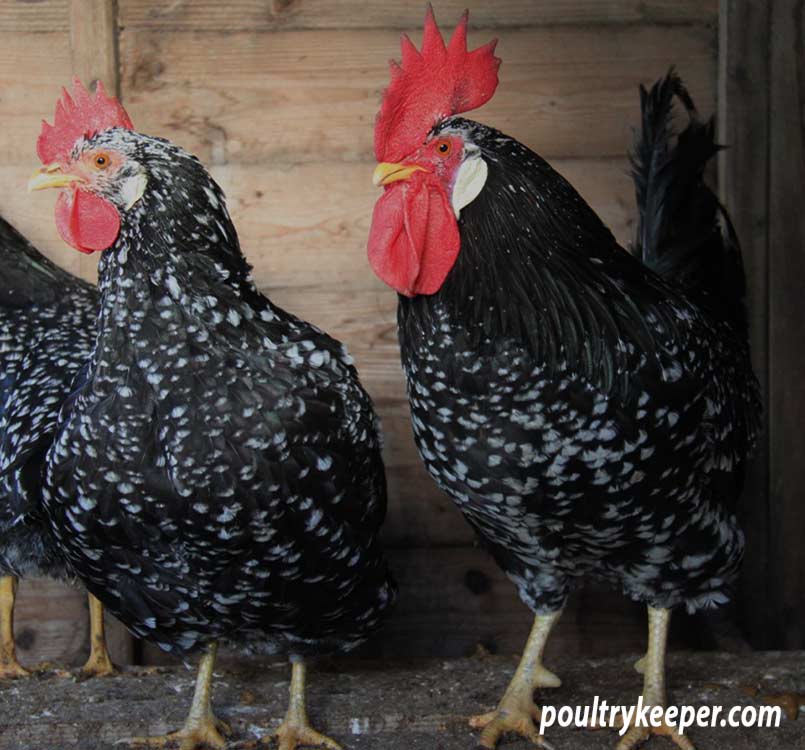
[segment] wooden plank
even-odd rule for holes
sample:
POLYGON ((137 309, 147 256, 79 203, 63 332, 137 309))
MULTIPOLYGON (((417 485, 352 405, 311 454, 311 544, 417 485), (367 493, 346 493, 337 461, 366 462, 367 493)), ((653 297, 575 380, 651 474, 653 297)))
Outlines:
MULTIPOLYGON (((339 657, 313 662, 307 678, 307 706, 313 726, 350 750, 469 750, 476 747, 479 733, 468 726, 469 716, 494 707, 511 679, 517 662, 510 655, 486 658, 373 661, 339 657)), ((0 750, 115 750, 146 745, 125 742, 124 738, 164 734, 181 726, 191 701, 196 659, 188 659, 188 664, 145 675, 136 671, 114 680, 92 680, 77 684, 62 680, 38 680, 8 684, 0 695, 3 720, 0 750)), ((805 747, 805 721, 796 719, 797 701, 802 700, 802 675, 805 670, 805 652, 743 654, 675 653, 668 657, 667 678, 672 704, 701 707, 710 715, 732 716, 766 709, 783 704, 790 716, 773 729, 755 725, 692 727, 686 735, 698 746, 720 750, 793 750, 805 747)), ((219 664, 215 671, 213 705, 216 715, 231 725, 226 744, 232 750, 266 750, 277 746, 269 736, 276 731, 288 706, 289 665, 253 656, 234 670, 219 664)), ((562 678, 562 687, 537 691, 536 703, 584 710, 603 699, 611 706, 633 706, 639 692, 640 680, 630 665, 638 653, 616 652, 594 660, 552 654, 550 644, 546 664, 562 678)), ((545 746, 578 750, 608 750, 619 739, 614 730, 590 731, 556 725, 546 728, 545 746)), ((498 746, 507 750, 533 750, 537 745, 511 735, 498 746)), ((653 740, 647 747, 672 748, 670 741, 653 740)))
POLYGON ((782 648, 791 649, 805 646, 805 544, 805 504, 802 497, 805 484, 805 391, 802 379, 805 372, 805 348, 803 342, 805 271, 805 214, 803 210, 801 186, 805 185, 805 130, 802 125, 805 108, 805 13, 802 0, 775 0, 771 5, 770 49, 769 168, 769 379, 770 494, 769 514, 773 521, 769 537, 770 561, 766 573, 772 599, 771 639, 782 648))
POLYGON ((68 83, 71 61, 67 35, 63 32, 29 35, 8 31, 0 31, 0 119, 3 137, 0 141, 0 165, 26 165, 28 175, 38 163, 35 146, 42 118, 52 119, 56 101, 60 91, 60 86, 68 83))
MULTIPOLYGON (((375 278, 367 262, 365 246, 373 205, 381 193, 371 184, 372 162, 275 167, 238 164, 211 169, 227 194, 229 206, 246 255, 255 268, 255 278, 263 289, 320 286, 325 278, 329 289, 342 291, 360 289, 383 291, 387 288, 375 278)), ((79 268, 79 254, 67 247, 55 232, 52 207, 56 194, 26 194, 26 180, 38 163, 34 155, 20 166, 0 166, 0 181, 10 188, 0 196, 0 213, 14 223, 49 256, 74 272, 79 268)), ((553 164, 578 188, 623 242, 627 242, 633 233, 634 211, 633 191, 625 159, 585 160, 553 160, 553 164)), ((83 256, 87 265, 80 271, 92 279, 96 256, 83 256)), ((293 312, 299 312, 295 296, 287 305, 293 312)), ((371 313, 371 309, 355 310, 355 314, 371 313)), ((32 144, 39 129, 32 128, 32 144)))
MULTIPOLYGON (((29 0, 1 0, 0 5, 0 32, 33 33, 67 31, 69 27, 68 18, 68 0, 37 0, 33 3, 29 0)), ((18 72, 25 69, 19 66, 18 72)))
MULTIPOLYGON (((747 283, 751 343, 754 367, 762 388, 764 404, 768 404, 769 266, 768 224, 769 70, 769 4, 744 0, 723 0, 720 57, 719 140, 730 147, 720 155, 720 183, 722 198, 731 216, 742 245, 747 283)), ((771 647, 771 629, 777 614, 772 606, 768 575, 771 527, 775 522, 770 514, 769 493, 768 413, 765 416, 757 453, 751 466, 740 509, 741 521, 748 534, 739 601, 740 618, 752 644, 757 648, 771 647)))
MULTIPOLYGON (((324 31, 263 33, 255 32, 213 33, 122 30, 120 43, 123 86, 128 110, 139 129, 175 140, 209 164, 229 163, 365 161, 371 159, 373 125, 380 93, 388 82, 387 60, 399 52, 397 33, 384 31, 324 31)), ((497 49, 504 61, 498 93, 490 103, 473 115, 530 145, 548 158, 622 156, 631 140, 630 126, 638 122, 637 84, 662 76, 672 63, 682 63, 681 72, 703 112, 713 107, 716 65, 714 31, 705 27, 568 27, 506 31, 497 49)), ((484 42, 489 33, 471 33, 471 44, 484 42)))
MULTIPOLYGON (((249 30, 374 28, 414 30, 420 28, 423 17, 423 3, 419 0, 403 0, 393 3, 368 3, 357 0, 348 0, 335 3, 327 0, 237 0, 224 4, 210 0, 177 1, 166 3, 161 0, 120 0, 121 24, 127 28, 154 28, 159 29, 227 32, 249 30)), ((491 28, 576 24, 607 24, 626 23, 675 24, 684 23, 713 24, 717 21, 718 0, 555 0, 503 0, 495 3, 479 3, 471 9, 471 21, 474 28, 491 28)), ((454 23, 466 6, 465 0, 442 0, 436 7, 439 20, 446 25, 454 23)))
POLYGON ((119 93, 119 81, 117 51, 117 32, 116 3, 112 0, 70 0, 70 37, 73 71, 87 85, 97 80, 101 80, 109 93, 119 93))
MULTIPOLYGON (((86 593, 81 589, 47 579, 24 579, 20 583, 15 614, 15 634, 20 662, 29 667, 46 661, 58 667, 78 667, 84 663, 89 653, 89 620, 86 593)), ((121 665, 131 663, 133 640, 120 623, 106 615, 107 641, 113 661, 121 665)))

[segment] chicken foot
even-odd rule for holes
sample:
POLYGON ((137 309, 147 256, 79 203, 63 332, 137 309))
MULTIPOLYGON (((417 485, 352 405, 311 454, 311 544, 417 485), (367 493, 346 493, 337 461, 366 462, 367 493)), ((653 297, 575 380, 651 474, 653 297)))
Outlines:
POLYGON ((2 576, 0 580, 0 679, 11 679, 29 676, 30 672, 19 664, 16 654, 16 649, 13 631, 13 623, 14 609, 18 584, 17 578, 12 576, 2 576))
POLYGON ((130 744, 161 748, 177 743, 180 750, 200 750, 205 747, 215 750, 225 750, 226 742, 223 735, 230 731, 230 727, 214 715, 211 706, 213 672, 217 650, 217 643, 211 642, 200 661, 194 695, 189 714, 182 729, 160 737, 144 737, 131 739, 130 744))
MULTIPOLYGON (((666 707, 665 662, 668 630, 670 619, 670 610, 648 607, 649 634, 647 654, 635 664, 635 670, 644 675, 643 706, 666 707)), ((653 735, 660 735, 668 737, 682 750, 695 750, 693 743, 685 736, 679 733, 676 727, 664 723, 658 727, 630 726, 617 745, 616 750, 632 750, 645 742, 653 735)), ((623 718, 617 719, 614 725, 617 729, 623 726, 623 718)))
POLYGON ((292 658, 292 673, 290 685, 290 697, 287 711, 283 721, 278 729, 274 734, 278 742, 278 750, 295 750, 302 747, 321 747, 333 750, 341 750, 341 746, 330 738, 314 730, 311 726, 307 715, 305 694, 306 672, 306 667, 303 660, 296 658, 292 658))
POLYGON ((100 677, 113 675, 117 674, 117 670, 110 657, 106 643, 103 606, 97 598, 88 593, 88 599, 90 618, 90 654, 80 673, 83 678, 100 677))
POLYGON ((474 728, 482 729, 479 744, 480 748, 494 750, 503 734, 513 732, 528 739, 540 747, 549 747, 536 727, 541 715, 533 699, 533 691, 539 687, 557 687, 561 685, 559 677, 545 668, 542 663, 543 651, 549 635, 561 614, 561 610, 547 615, 537 615, 519 665, 502 699, 494 711, 470 718, 470 725, 474 728))

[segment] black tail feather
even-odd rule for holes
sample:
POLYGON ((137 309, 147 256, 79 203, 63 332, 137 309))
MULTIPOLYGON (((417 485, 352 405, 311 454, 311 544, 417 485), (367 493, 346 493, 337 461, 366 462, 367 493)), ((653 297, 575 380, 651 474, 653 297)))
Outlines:
POLYGON ((671 68, 668 74, 648 91, 640 86, 642 125, 636 136, 631 158, 639 216, 635 248, 644 263, 657 273, 681 285, 721 315, 736 322, 745 323, 745 281, 739 243, 727 213, 712 190, 705 184, 703 175, 708 162, 721 148, 715 141, 715 130, 712 118, 704 122, 700 120, 691 97, 675 70, 671 68), (672 122, 674 99, 682 103, 689 118, 686 127, 677 135, 672 122))
POLYGON ((34 304, 49 304, 68 294, 78 286, 84 286, 86 283, 57 266, 40 253, 26 238, 4 219, 0 216, 0 307, 24 307, 34 304))

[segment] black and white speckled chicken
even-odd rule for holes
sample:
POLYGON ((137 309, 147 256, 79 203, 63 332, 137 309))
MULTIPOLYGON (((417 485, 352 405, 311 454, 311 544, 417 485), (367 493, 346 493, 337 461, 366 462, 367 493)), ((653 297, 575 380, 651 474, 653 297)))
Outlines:
MULTIPOLYGON (((53 438, 60 409, 77 374, 91 350, 99 295, 94 287, 70 275, 46 259, 9 223, 0 217, 0 266, 3 272, 0 287, 0 577, 0 678, 22 677, 29 673, 17 661, 13 630, 13 614, 18 578, 46 576, 64 580, 70 577, 62 555, 50 534, 41 509, 41 473, 47 449, 53 438)), ((85 676, 99 676, 115 672, 105 646, 102 611, 97 600, 90 595, 91 654, 83 669, 85 676)))
POLYGON ((287 653, 293 663, 290 706, 278 733, 281 750, 304 745, 338 745, 309 726, 304 703, 304 658, 313 654, 346 651, 363 642, 378 625, 394 599, 394 588, 377 538, 386 508, 385 478, 374 409, 342 344, 276 306, 256 289, 220 189, 197 159, 167 141, 135 132, 121 104, 101 91, 92 96, 77 82, 58 104, 54 126, 44 125, 37 147, 43 166, 30 188, 60 187, 55 220, 63 239, 79 250, 103 251, 99 263, 100 309, 97 334, 86 369, 62 411, 58 432, 47 458, 45 507, 51 526, 79 579, 134 633, 177 655, 204 649, 193 706, 183 730, 150 743, 179 740, 182 747, 224 747, 223 728, 210 709, 211 676, 218 640, 266 653, 287 653))
MULTIPOLYGON (((643 697, 646 704, 665 704, 664 659, 669 611, 680 605, 693 611, 725 602, 742 554, 743 538, 733 511, 759 424, 758 387, 750 365, 743 301, 744 284, 738 245, 722 208, 702 180, 704 166, 716 151, 712 124, 700 122, 679 79, 673 73, 643 97, 643 129, 634 157, 641 220, 638 248, 644 262, 625 251, 581 196, 540 157, 515 140, 491 128, 454 115, 483 105, 496 89, 498 64, 493 44, 466 52, 466 16, 446 46, 429 10, 421 53, 405 38, 376 122, 376 184, 386 187, 374 213, 367 252, 375 272, 399 293, 399 335, 416 443, 429 473, 453 498, 537 617, 518 671, 496 710, 475 719, 484 748, 494 748, 504 731, 517 731, 541 745, 532 693, 537 686, 557 686, 560 680, 541 665, 544 644, 575 582, 587 574, 601 577, 648 606, 650 630, 643 697), (691 121, 675 141, 670 122, 673 96, 685 102, 691 121)), ((631 727, 618 747, 631 748, 648 737, 648 729, 631 727)), ((668 727, 660 729, 685 749, 693 745, 668 727)))

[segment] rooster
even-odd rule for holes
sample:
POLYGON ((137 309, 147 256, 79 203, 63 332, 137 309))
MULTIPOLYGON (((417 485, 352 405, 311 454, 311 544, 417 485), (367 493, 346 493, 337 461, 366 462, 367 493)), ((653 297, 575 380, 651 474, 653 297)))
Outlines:
POLYGON ((54 125, 44 124, 36 148, 44 165, 30 183, 31 189, 62 188, 56 204, 56 223, 63 240, 81 252, 100 251, 98 335, 83 371, 63 410, 45 470, 45 506, 49 523, 76 574, 103 604, 137 635, 178 656, 203 650, 192 708, 183 729, 148 743, 180 742, 182 748, 224 747, 226 726, 214 716, 210 703, 212 673, 218 640, 267 653, 288 653, 292 663, 289 710, 277 733, 281 750, 304 745, 339 746, 310 727, 305 706, 305 657, 350 650, 367 638, 392 604, 395 589, 377 539, 386 508, 386 485, 375 412, 343 345, 273 304, 256 289, 220 188, 197 159, 170 142, 136 132, 121 104, 101 89, 90 95, 77 80, 57 105, 54 125))
MULTIPOLYGON (((483 748, 494 748, 504 732, 514 731, 541 745, 533 689, 559 686, 560 679, 543 665, 543 648, 572 587, 584 575, 598 576, 649 607, 648 654, 636 665, 644 674, 643 704, 665 706, 665 650, 671 609, 684 605, 690 612, 725 603, 742 554, 743 540, 734 512, 746 462, 756 439, 760 413, 758 385, 751 369, 743 304, 743 277, 737 241, 716 198, 702 182, 703 167, 715 151, 712 123, 701 123, 675 73, 643 96, 643 131, 635 152, 635 176, 641 216, 637 258, 625 251, 582 197, 536 153, 495 129, 457 116, 490 100, 499 81, 495 41, 468 53, 465 15, 447 46, 429 9, 420 51, 403 36, 401 64, 396 63, 375 124, 376 184, 385 189, 375 208, 368 243, 368 258, 377 275, 399 293, 398 328, 415 438, 423 462, 439 486, 450 494, 537 617, 519 666, 496 709, 472 720, 483 748), (670 123, 673 97, 682 99, 692 117, 675 142, 670 123)), ((669 735, 683 750, 693 746, 671 726, 649 729, 631 725, 617 747, 629 750, 656 732, 669 735)))
MULTIPOLYGON (((40 476, 47 450, 55 432, 59 411, 77 374, 91 350, 98 302, 97 289, 53 265, 7 222, 0 217, 0 265, 4 271, 0 291, 0 577, 0 678, 22 677, 30 673, 18 663, 13 633, 13 614, 18 578, 29 576, 47 576, 58 579, 70 578, 64 559, 50 535, 42 513, 40 476)), ((115 673, 106 647, 102 610, 99 601, 90 595, 90 656, 82 670, 83 676, 101 676, 115 673)))

